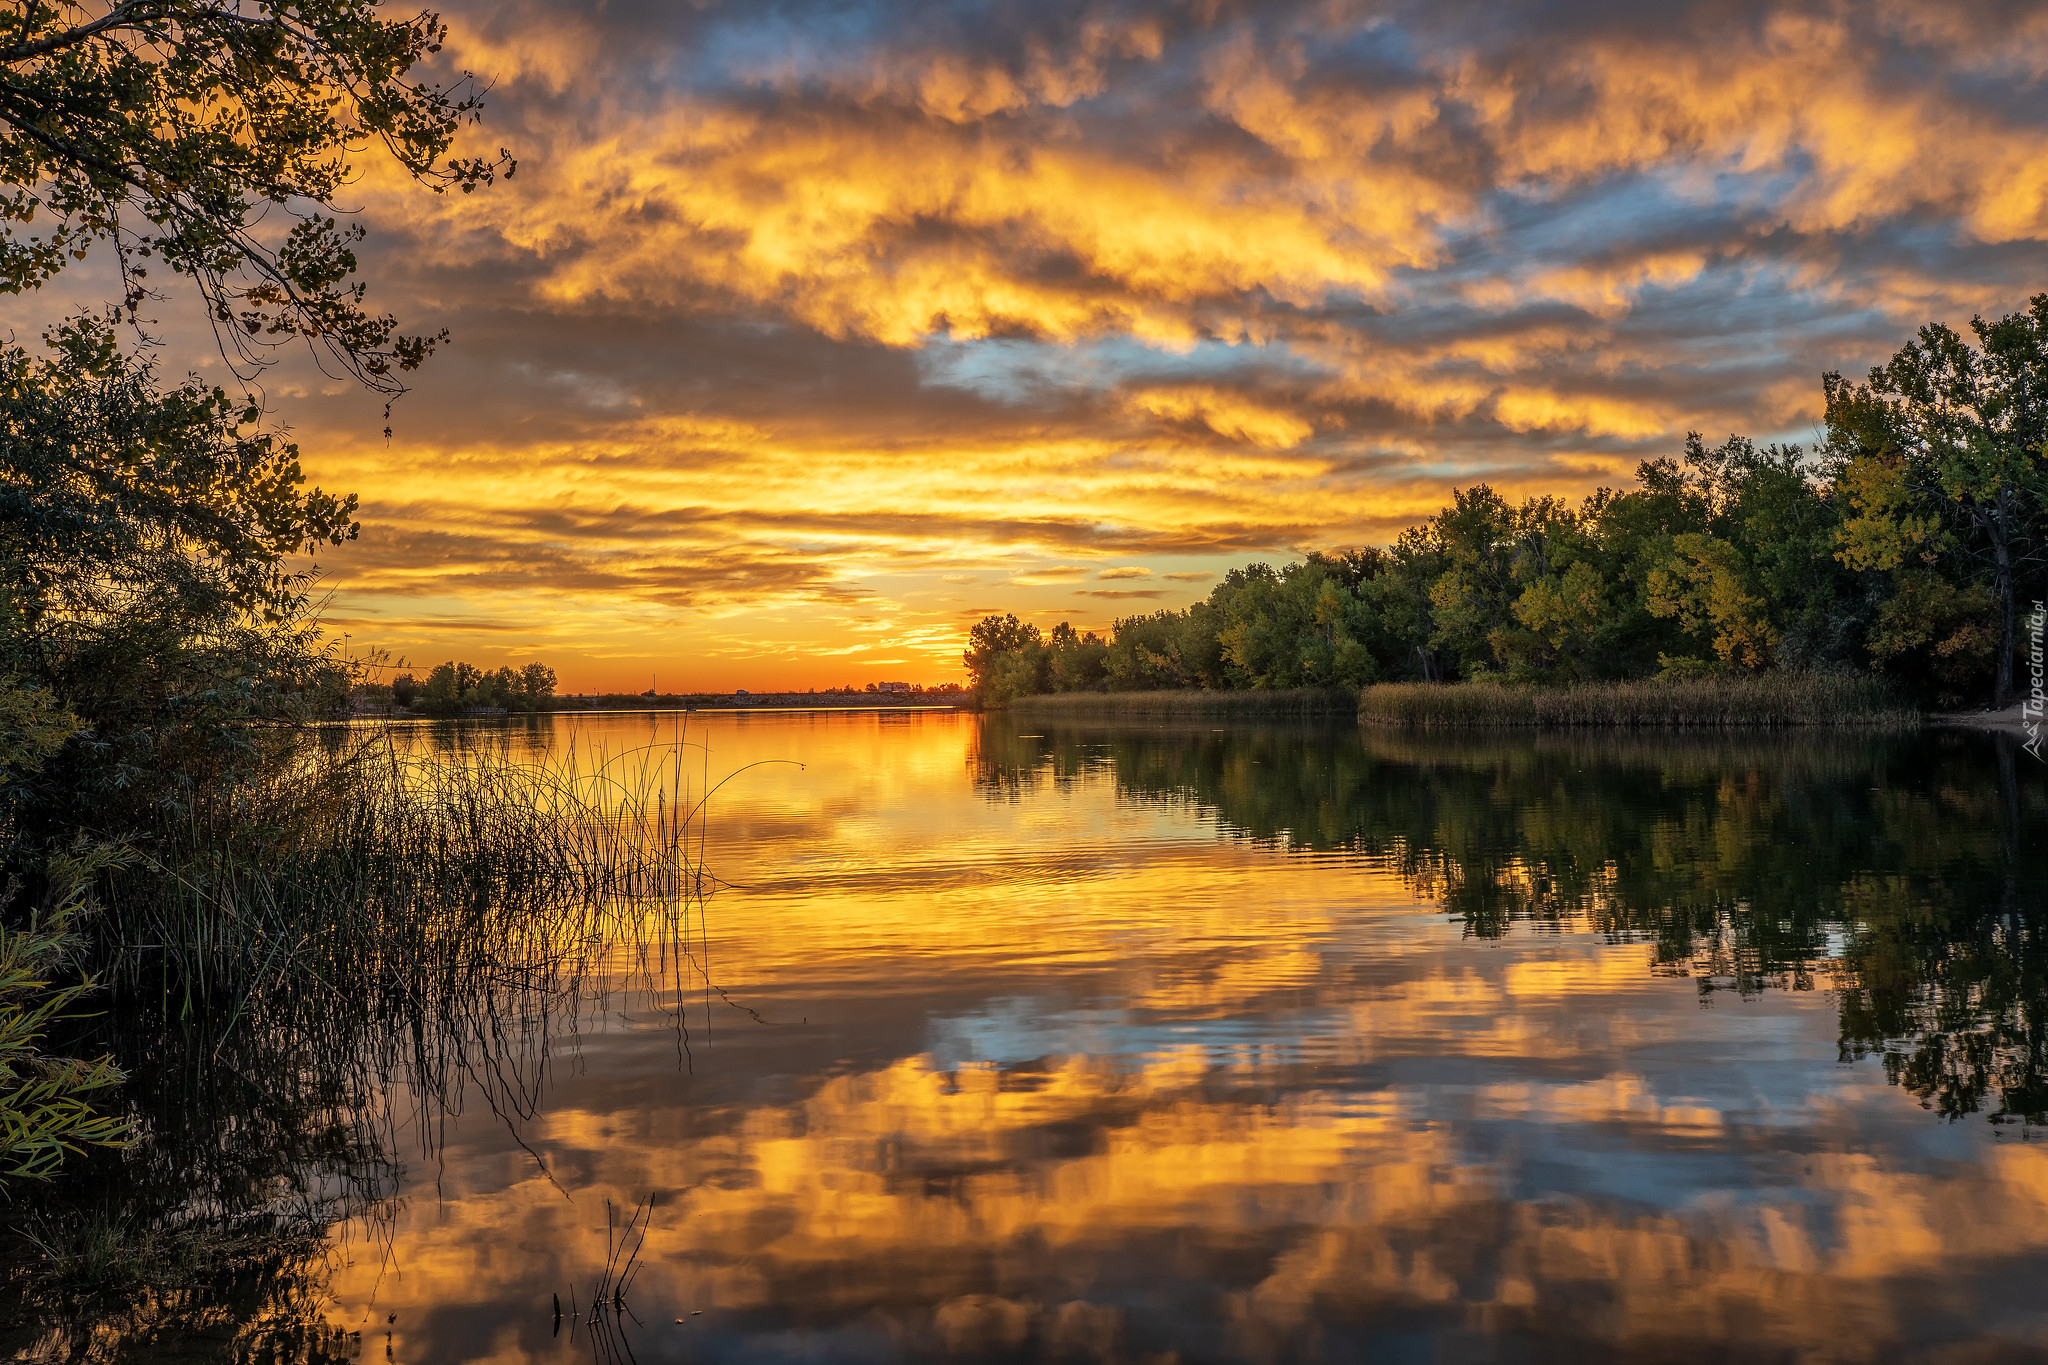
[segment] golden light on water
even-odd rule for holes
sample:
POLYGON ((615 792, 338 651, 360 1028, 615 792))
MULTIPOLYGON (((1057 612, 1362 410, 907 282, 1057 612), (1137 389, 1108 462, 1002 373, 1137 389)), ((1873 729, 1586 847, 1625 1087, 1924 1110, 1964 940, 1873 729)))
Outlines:
MULTIPOLYGON (((1068 736, 1070 767, 1019 758, 1051 747, 1001 720, 955 715, 690 717, 717 770, 799 756, 806 766, 754 769, 712 807, 710 865, 747 889, 714 895, 676 976, 654 981, 637 953, 616 961, 617 989, 555 1047, 546 1106, 518 1135, 481 1110, 464 1116, 442 1151, 417 1157, 389 1230, 363 1234, 333 1286, 344 1325, 396 1312, 394 1359, 420 1359, 465 1331, 477 1284, 587 1283, 606 1256, 605 1206, 657 1201, 634 1297, 653 1316, 635 1350, 949 1350, 970 1356, 1026 1347, 1133 1360, 1158 1347, 1159 1294, 1201 1300, 1231 1358, 1286 1359, 1331 1349, 1332 1332, 1441 1313, 1482 1330, 1648 1354, 1744 1340, 1822 1360, 1846 1343, 1916 1339, 1931 1300, 1910 1287, 1996 1256, 2048 1254, 2048 1152, 1937 1128, 1869 1062, 1838 1065, 1835 995, 1779 988, 1712 1004, 1644 943, 1575 922, 1474 940, 1409 878, 1374 858, 1219 830, 1212 788, 1149 785, 1142 763, 1176 761, 1198 737, 1068 736)), ((544 1297, 466 1341, 477 1360, 551 1359, 544 1297)), ((1217 738, 1218 775, 1251 805, 1277 800, 1303 768, 1261 774, 1262 750, 1217 738)), ((553 721, 615 750, 680 735, 680 717, 553 721)), ((1729 830, 1773 799, 1755 776, 1731 771, 1720 797, 1729 830)), ((1722 875, 1752 856, 1723 830, 1722 875)))

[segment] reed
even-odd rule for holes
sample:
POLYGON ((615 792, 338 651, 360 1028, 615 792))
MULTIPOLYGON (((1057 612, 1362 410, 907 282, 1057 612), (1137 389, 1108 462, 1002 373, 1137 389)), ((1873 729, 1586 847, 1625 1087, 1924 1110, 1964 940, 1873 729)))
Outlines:
POLYGON ((319 736, 228 802, 194 812, 135 845, 129 866, 103 888, 104 910, 93 922, 103 976, 119 988, 146 979, 195 1002, 255 998, 289 980, 306 979, 345 989, 365 978, 488 975, 500 980, 550 968, 655 906, 674 906, 705 890, 700 848, 691 842, 708 783, 681 743, 606 754, 570 745, 563 754, 521 753, 516 734, 435 729, 424 733, 370 729, 319 736))
POLYGON ((1726 674, 1691 678, 1589 683, 1553 688, 1479 682, 1447 685, 1386 683, 1365 689, 1357 713, 1363 723, 1426 729, 1630 727, 1739 729, 1764 727, 1829 726, 1901 731, 1918 725, 1920 715, 1876 680, 1855 675, 1789 672, 1726 674))
MULTIPOLYGON (((105 994, 54 1045, 74 1054, 110 1053, 128 1075, 105 1095, 107 1135, 131 1138, 120 1151, 76 1151, 28 1203, 0 1201, 0 1332, 44 1323, 48 1358, 99 1359, 90 1345, 139 1333, 170 1338, 213 1330, 227 1306, 263 1340, 299 1343, 276 1358, 327 1359, 304 1348, 321 1331, 320 1286, 330 1232, 356 1216, 383 1217, 401 1169, 401 1135, 431 1156, 448 1116, 480 1101, 513 1135, 538 1111, 553 1055, 621 991, 643 997, 635 1013, 673 1013, 681 1049, 691 1045, 680 1007, 690 921, 719 883, 704 868, 701 811, 715 786, 699 745, 678 743, 608 753, 586 747, 524 750, 520 733, 439 726, 318 735, 227 803, 200 809, 133 846, 99 887, 104 908, 83 925, 105 994)), ((622 1310, 646 1213, 626 1225, 599 1289, 613 1314, 622 1310)))
POLYGON ((1199 719, 1203 718, 1288 719, 1317 716, 1348 716, 1357 708, 1356 695, 1342 688, 1292 689, 1228 691, 1196 689, 1142 692, 1078 692, 1032 695, 1015 700, 1009 709, 1018 716, 1052 719, 1199 719))

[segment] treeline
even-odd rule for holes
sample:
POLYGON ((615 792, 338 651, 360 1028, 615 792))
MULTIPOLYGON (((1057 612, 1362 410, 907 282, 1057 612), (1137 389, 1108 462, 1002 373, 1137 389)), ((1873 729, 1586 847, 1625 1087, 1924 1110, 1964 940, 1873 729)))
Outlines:
POLYGON ((2037 598, 2048 541, 2048 293, 2017 315, 1971 324, 1977 344, 1932 323, 1861 383, 1824 375, 1826 437, 1817 448, 1689 437, 1681 455, 1642 462, 1632 490, 1601 489, 1575 504, 1552 496, 1510 501, 1485 483, 1454 492, 1453 502, 1392 544, 1231 571, 1203 603, 1118 620, 1107 638, 1060 624, 1049 635, 1009 614, 976 623, 963 659, 985 705, 1043 692, 1362 686, 1381 681, 1491 680, 1551 683, 1781 669, 1869 672, 1934 705, 2013 701, 2015 663, 2024 656, 2019 614, 2037 598))
POLYGON ((458 661, 447 661, 430 670, 423 682, 410 673, 398 673, 389 684, 367 683, 356 694, 371 705, 388 704, 426 715, 444 716, 479 710, 503 710, 509 712, 530 712, 548 709, 558 683, 554 669, 536 660, 516 669, 506 666, 491 670, 458 661))

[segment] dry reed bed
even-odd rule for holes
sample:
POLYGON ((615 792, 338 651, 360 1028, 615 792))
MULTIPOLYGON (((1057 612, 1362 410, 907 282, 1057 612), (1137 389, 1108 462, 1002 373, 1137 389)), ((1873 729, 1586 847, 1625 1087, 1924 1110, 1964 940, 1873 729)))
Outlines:
POLYGON ((1139 692, 1081 692, 1033 695, 1016 700, 1009 709, 1017 716, 1050 719, 1196 719, 1200 718, 1285 719, 1326 716, 1349 717, 1357 707, 1356 695, 1341 688, 1305 688, 1258 691, 1187 690, 1139 692))
POLYGON ((1367 688, 1359 699, 1358 718, 1368 724, 1433 729, 1610 727, 1746 729, 1763 727, 1830 726, 1903 731, 1919 724, 1919 713, 1874 680, 1845 675, 1787 672, 1683 679, 1585 683, 1559 689, 1489 683, 1433 684, 1385 684, 1367 688))

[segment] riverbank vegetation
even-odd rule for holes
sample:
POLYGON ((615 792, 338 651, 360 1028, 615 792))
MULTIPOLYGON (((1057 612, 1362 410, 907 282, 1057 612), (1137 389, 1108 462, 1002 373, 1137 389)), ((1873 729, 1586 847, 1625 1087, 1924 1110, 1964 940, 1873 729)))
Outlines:
MULTIPOLYGON (((417 75, 442 50, 447 28, 430 12, 387 17, 365 0, 299 0, 268 6, 165 0, 143 6, 13 6, 0 19, 0 293, 31 295, 72 263, 100 254, 123 294, 52 323, 37 342, 0 345, 0 964, 0 1122, 16 1177, 48 1177, 60 1164, 134 1137, 116 1160, 146 1165, 154 1132, 123 1117, 122 1069, 104 1054, 60 1045, 89 982, 153 979, 152 993, 237 1020, 270 996, 255 986, 218 996, 190 974, 200 962, 284 963, 266 897, 298 916, 299 941, 318 938, 355 881, 420 852, 366 795, 371 769, 336 767, 308 723, 345 709, 358 671, 320 632, 306 555, 353 540, 355 499, 311 488, 255 382, 281 345, 307 345, 324 367, 389 400, 446 335, 404 335, 356 277, 361 230, 335 221, 369 153, 434 191, 473 192, 514 171, 509 156, 453 156, 457 130, 475 122, 481 98, 469 79, 417 75), (179 294, 214 326, 219 380, 164 375, 143 309, 179 294), (377 852, 335 844, 341 827, 302 803, 309 781, 341 799, 377 852), (343 851, 331 877, 304 861, 311 845, 343 851)), ((429 800, 433 875, 484 894, 491 852, 470 842, 429 800)), ((350 996, 364 983, 335 977, 325 988, 350 996)))
POLYGON ((522 729, 437 727, 302 730, 291 760, 241 790, 230 824, 193 823, 129 841, 130 864, 97 881, 102 906, 79 947, 101 976, 88 1016, 55 1021, 58 1053, 120 1060, 129 1075, 88 1095, 118 1150, 74 1137, 60 1171, 0 1219, 0 1328, 26 1320, 72 1346, 115 1324, 123 1335, 207 1333, 217 1315, 265 1346, 323 1327, 318 1283, 328 1231, 388 1199, 403 1169, 400 1130, 430 1159, 441 1117, 479 1104, 518 1134, 543 1092, 554 1034, 607 1004, 596 988, 634 960, 650 980, 649 1015, 680 998, 678 943, 714 885, 690 847, 703 771, 676 744, 627 749, 537 748, 522 729))
POLYGON ((398 672, 388 684, 367 683, 358 687, 357 695, 371 706, 386 705, 428 716, 451 716, 478 711, 525 713, 552 709, 558 677, 552 667, 535 660, 515 669, 506 665, 493 670, 459 661, 447 661, 433 667, 422 681, 409 672, 398 672))
MULTIPOLYGON (((1945 708, 2012 701, 2019 603, 2038 597, 2048 557, 2048 293, 2017 314, 1973 324, 1973 340, 1931 323, 1861 383, 1824 375, 1825 437, 1818 447, 1689 437, 1681 454, 1642 462, 1632 488, 1599 490, 1576 503, 1545 495, 1513 501, 1484 483, 1456 491, 1450 504, 1391 544, 1230 571, 1202 603, 1118 620, 1106 638, 1061 624, 1048 634, 1014 616, 988 617, 974 626, 964 660, 983 703, 997 707, 1034 694, 1206 689, 1362 688, 1376 682, 1549 684, 1781 674, 1845 674, 1879 680, 1915 703, 1945 708)), ((1433 703, 1479 715, 1499 698, 1433 703)), ((1838 683, 1787 684, 1832 696, 1838 683)))
POLYGON ((1366 723, 1424 728, 1706 727, 1852 725, 1891 729, 1910 728, 1919 718, 1915 708, 1901 703, 1884 680, 1857 673, 1774 670, 1629 681, 1586 682, 1564 687, 1513 686, 1487 680, 1453 687, 1419 683, 1378 684, 1365 689, 1358 699, 1357 716, 1366 723))

